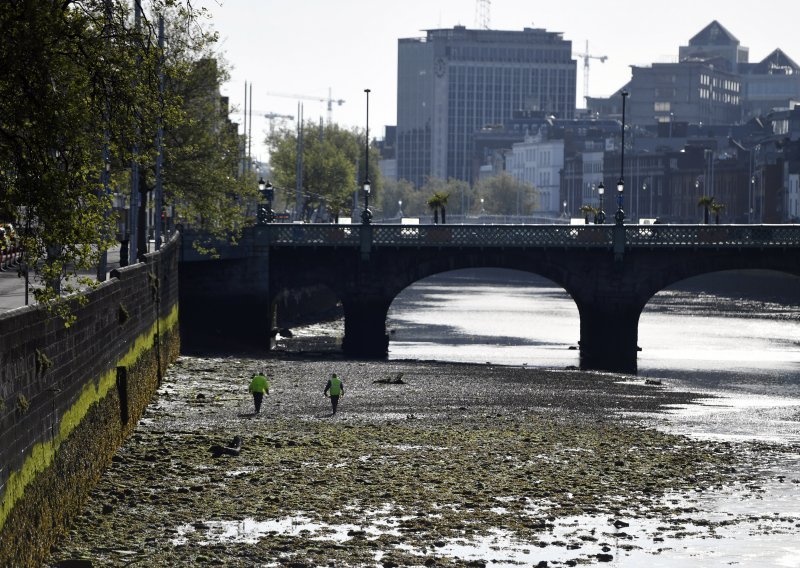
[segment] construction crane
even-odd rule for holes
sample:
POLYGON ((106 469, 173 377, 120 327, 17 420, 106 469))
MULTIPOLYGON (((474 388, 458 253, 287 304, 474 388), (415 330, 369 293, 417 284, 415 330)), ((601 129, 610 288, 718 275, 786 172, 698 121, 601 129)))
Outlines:
POLYGON ((293 120, 294 116, 293 115, 289 115, 272 112, 268 112, 264 114, 264 117, 270 120, 278 119, 282 119, 293 120))
POLYGON ((293 120, 294 116, 292 115, 276 113, 277 112, 268 112, 263 114, 264 118, 269 119, 270 129, 270 134, 274 133, 275 120, 278 119, 293 120))
POLYGON ((300 100, 312 100, 320 102, 327 103, 327 119, 329 124, 332 120, 332 111, 334 103, 340 106, 346 101, 342 99, 334 99, 331 94, 331 90, 329 87, 329 93, 327 98, 310 95, 294 94, 271 92, 266 93, 267 95, 272 96, 292 98, 300 100))
POLYGON ((603 63, 609 58, 606 56, 599 56, 590 54, 588 44, 588 40, 586 40, 585 51, 582 53, 576 53, 575 56, 583 58, 584 66, 584 97, 585 103, 588 107, 589 87, 589 65, 590 59, 596 59, 603 63))

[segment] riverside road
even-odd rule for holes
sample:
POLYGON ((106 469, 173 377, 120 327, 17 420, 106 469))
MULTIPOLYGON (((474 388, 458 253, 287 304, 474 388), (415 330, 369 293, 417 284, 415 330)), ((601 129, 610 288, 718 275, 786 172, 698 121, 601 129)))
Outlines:
MULTIPOLYGON (((26 306, 25 282, 25 278, 19 271, 18 267, 12 267, 0 272, 0 314, 26 306)), ((107 274, 107 278, 110 278, 110 271, 119 267, 119 248, 116 247, 108 251, 107 274)), ((27 302, 29 306, 36 303, 33 293, 33 289, 39 284, 35 281, 32 271, 30 277, 27 302)), ((88 271, 82 271, 81 274, 90 275, 96 277, 96 273, 88 271)))

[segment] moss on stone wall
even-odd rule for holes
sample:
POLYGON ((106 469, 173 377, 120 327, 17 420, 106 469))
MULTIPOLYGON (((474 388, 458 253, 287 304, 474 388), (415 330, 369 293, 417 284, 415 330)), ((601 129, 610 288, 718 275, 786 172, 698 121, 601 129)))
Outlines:
POLYGON ((65 521, 78 510, 89 489, 95 482, 128 432, 135 424, 153 395, 166 367, 179 355, 178 307, 176 303, 169 314, 155 322, 147 331, 135 338, 127 352, 100 377, 87 382, 77 400, 61 417, 59 427, 50 440, 35 445, 20 469, 10 473, 0 504, 0 566, 29 566, 38 564, 65 525, 65 521), (128 380, 127 409, 130 419, 125 425, 121 419, 121 405, 117 384, 117 367, 126 367, 128 380))

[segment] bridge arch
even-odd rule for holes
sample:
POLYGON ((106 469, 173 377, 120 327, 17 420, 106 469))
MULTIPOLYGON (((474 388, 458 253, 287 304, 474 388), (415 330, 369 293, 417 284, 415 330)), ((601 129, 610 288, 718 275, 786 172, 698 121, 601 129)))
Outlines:
POLYGON ((345 338, 342 345, 346 354, 357 356, 375 356, 382 357, 388 355, 389 337, 386 331, 386 322, 389 308, 396 297, 409 286, 427 277, 460 269, 477 268, 498 268, 518 270, 543 276, 566 290, 568 271, 558 261, 558 253, 532 254, 528 251, 492 248, 483 250, 436 250, 402 249, 394 250, 391 255, 373 254, 357 279, 360 288, 346 291, 343 300, 345 315, 345 338))
POLYGON ((769 317, 756 315, 772 309, 797 311, 790 306, 800 306, 800 276, 777 270, 746 269, 733 271, 718 271, 682 280, 666 288, 651 298, 643 310, 640 323, 642 351, 639 362, 651 368, 664 364, 664 358, 676 358, 679 364, 668 363, 670 367, 679 368, 691 360, 701 369, 709 358, 727 360, 731 366, 752 367, 754 372, 769 358, 770 365, 779 363, 768 354, 774 342, 797 342, 796 322, 787 323, 784 317, 769 317), (731 327, 729 318, 733 315, 739 316, 754 310, 754 319, 737 319, 737 325, 731 327), (776 304, 771 308, 767 305, 772 302, 776 304), (666 351, 663 345, 670 345, 666 351))
POLYGON ((441 272, 414 282, 395 296, 388 313, 387 321, 390 337, 390 358, 403 358, 421 353, 424 359, 431 356, 425 348, 409 353, 407 342, 435 343, 456 354, 464 361, 484 362, 497 355, 508 361, 531 362, 539 359, 566 365, 577 364, 578 353, 574 350, 579 336, 579 314, 576 303, 563 288, 551 280, 529 271, 480 267, 441 272), (553 318, 539 310, 554 301, 563 314, 553 318), (502 353, 488 355, 483 351, 473 349, 482 345, 497 345, 502 353))

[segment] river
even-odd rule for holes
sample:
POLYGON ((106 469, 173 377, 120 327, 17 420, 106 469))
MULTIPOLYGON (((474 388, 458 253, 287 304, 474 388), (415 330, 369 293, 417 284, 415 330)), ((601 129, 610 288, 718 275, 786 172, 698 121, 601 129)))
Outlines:
MULTIPOLYGON (((772 273, 725 273, 717 278, 695 279, 657 294, 644 309, 639 324, 638 376, 661 380, 673 386, 724 396, 730 404, 742 408, 748 424, 717 422, 716 429, 704 427, 708 436, 738 436, 800 442, 800 424, 797 419, 778 428, 766 415, 763 424, 753 420, 753 413, 776 414, 782 421, 785 409, 800 403, 800 278, 785 277, 772 273)), ((457 270, 422 280, 402 292, 391 305, 386 325, 390 332, 390 359, 407 359, 483 363, 546 368, 578 367, 579 317, 577 307, 565 291, 547 279, 514 270, 457 270)))

